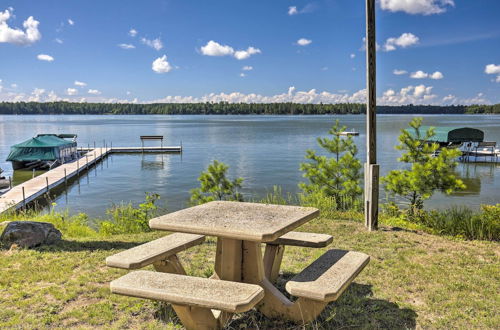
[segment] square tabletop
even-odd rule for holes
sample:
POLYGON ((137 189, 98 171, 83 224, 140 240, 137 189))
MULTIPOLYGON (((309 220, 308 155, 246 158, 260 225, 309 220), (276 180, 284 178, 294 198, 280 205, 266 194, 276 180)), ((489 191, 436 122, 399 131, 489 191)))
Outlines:
POLYGON ((263 242, 271 242, 290 231, 318 216, 320 212, 316 208, 295 206, 237 202, 220 201, 215 201, 167 214, 150 220, 149 224, 152 229, 166 230, 176 232, 192 233, 220 237, 243 240, 263 242))

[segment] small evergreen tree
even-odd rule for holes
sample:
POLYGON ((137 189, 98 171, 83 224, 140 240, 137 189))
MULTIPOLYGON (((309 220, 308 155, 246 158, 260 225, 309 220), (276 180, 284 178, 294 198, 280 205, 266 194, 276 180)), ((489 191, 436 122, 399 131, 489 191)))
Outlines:
POLYGON ((401 197, 407 201, 409 205, 409 213, 410 217, 415 215, 418 211, 423 209, 423 204, 425 200, 431 197, 436 190, 449 194, 454 191, 464 189, 465 187, 464 183, 456 176, 454 171, 457 165, 456 158, 461 154, 460 150, 453 148, 442 148, 436 156, 436 152, 439 148, 439 144, 427 142, 435 135, 433 127, 425 132, 420 132, 420 127, 422 122, 422 118, 414 118, 409 124, 410 128, 401 130, 401 134, 399 137, 400 144, 395 148, 404 151, 403 155, 397 161, 410 164, 410 168, 390 171, 388 175, 382 178, 382 182, 387 192, 401 197))
POLYGON ((225 164, 214 159, 213 163, 208 166, 208 170, 206 172, 202 172, 198 179, 200 182, 200 187, 191 190, 191 196, 190 201, 192 205, 196 205, 218 200, 243 201, 243 196, 238 191, 242 186, 244 178, 237 178, 231 182, 228 178, 227 180, 226 174, 229 167, 225 164))
POLYGON ((355 206, 362 193, 360 183, 362 175, 361 170, 361 162, 356 158, 357 152, 357 148, 351 136, 343 137, 339 134, 347 128, 341 127, 338 120, 337 120, 328 133, 333 137, 329 138, 318 138, 317 142, 324 150, 333 155, 333 157, 322 156, 318 155, 312 150, 307 150, 305 158, 310 161, 300 165, 300 170, 304 172, 303 176, 310 181, 307 183, 300 183, 299 187, 303 190, 306 195, 318 195, 328 197, 333 199, 337 210, 342 209, 346 209, 355 206))

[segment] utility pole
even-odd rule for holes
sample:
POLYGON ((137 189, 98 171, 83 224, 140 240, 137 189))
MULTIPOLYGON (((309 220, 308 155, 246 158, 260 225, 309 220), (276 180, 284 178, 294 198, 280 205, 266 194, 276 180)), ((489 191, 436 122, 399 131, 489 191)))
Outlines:
POLYGON ((375 22, 375 0, 366 0, 366 59, 367 97, 366 120, 366 131, 367 139, 366 143, 367 149, 367 160, 365 166, 365 225, 370 231, 378 229, 378 208, 379 186, 379 168, 376 157, 376 45, 375 22))

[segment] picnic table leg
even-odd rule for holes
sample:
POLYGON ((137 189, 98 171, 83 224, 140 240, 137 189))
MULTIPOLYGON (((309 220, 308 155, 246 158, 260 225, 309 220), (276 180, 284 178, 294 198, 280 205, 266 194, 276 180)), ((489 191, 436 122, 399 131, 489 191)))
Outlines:
MULTIPOLYGON (((210 278, 230 281, 241 282, 242 246, 242 241, 233 239, 222 238, 218 238, 217 243, 215 266, 215 272, 210 278)), ((219 311, 213 311, 222 327, 223 326, 232 319, 233 314, 231 313, 219 311)))
POLYGON ((184 269, 177 256, 177 255, 173 254, 175 255, 170 256, 165 260, 161 260, 154 263, 153 264, 154 267, 156 271, 167 273, 171 273, 183 275, 186 275, 185 269, 184 269))
POLYGON ((293 303, 285 296, 266 278, 260 243, 257 242, 243 241, 243 248, 242 281, 246 283, 259 284, 265 291, 265 296, 257 308, 261 312, 266 316, 272 318, 278 317, 287 319, 292 321, 305 323, 314 320, 325 308, 327 303, 304 298, 299 298, 293 303))
POLYGON ((265 276, 269 279, 270 282, 274 283, 278 277, 283 256, 285 247, 284 245, 266 244, 263 261, 264 263, 265 276))
POLYGON ((171 304, 174 310, 184 326, 189 330, 212 330, 219 329, 222 327, 218 320, 215 317, 210 309, 191 306, 186 306, 171 304))

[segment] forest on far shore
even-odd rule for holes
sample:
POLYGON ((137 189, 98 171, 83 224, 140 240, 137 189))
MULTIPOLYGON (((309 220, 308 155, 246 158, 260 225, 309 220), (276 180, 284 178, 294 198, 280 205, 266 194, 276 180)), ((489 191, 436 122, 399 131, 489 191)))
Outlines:
MULTIPOLYGON (((93 115, 106 114, 167 114, 171 115, 178 114, 187 115, 191 114, 224 115, 236 114, 245 115, 249 114, 278 115, 312 115, 335 114, 364 114, 366 105, 357 103, 327 104, 272 103, 230 103, 226 102, 212 103, 166 103, 144 104, 122 103, 83 103, 61 102, 0 102, 0 114, 32 115, 37 114, 89 114, 93 115)), ((490 105, 451 105, 447 106, 415 105, 410 104, 398 106, 377 106, 377 113, 382 114, 500 114, 500 104, 490 105)))

